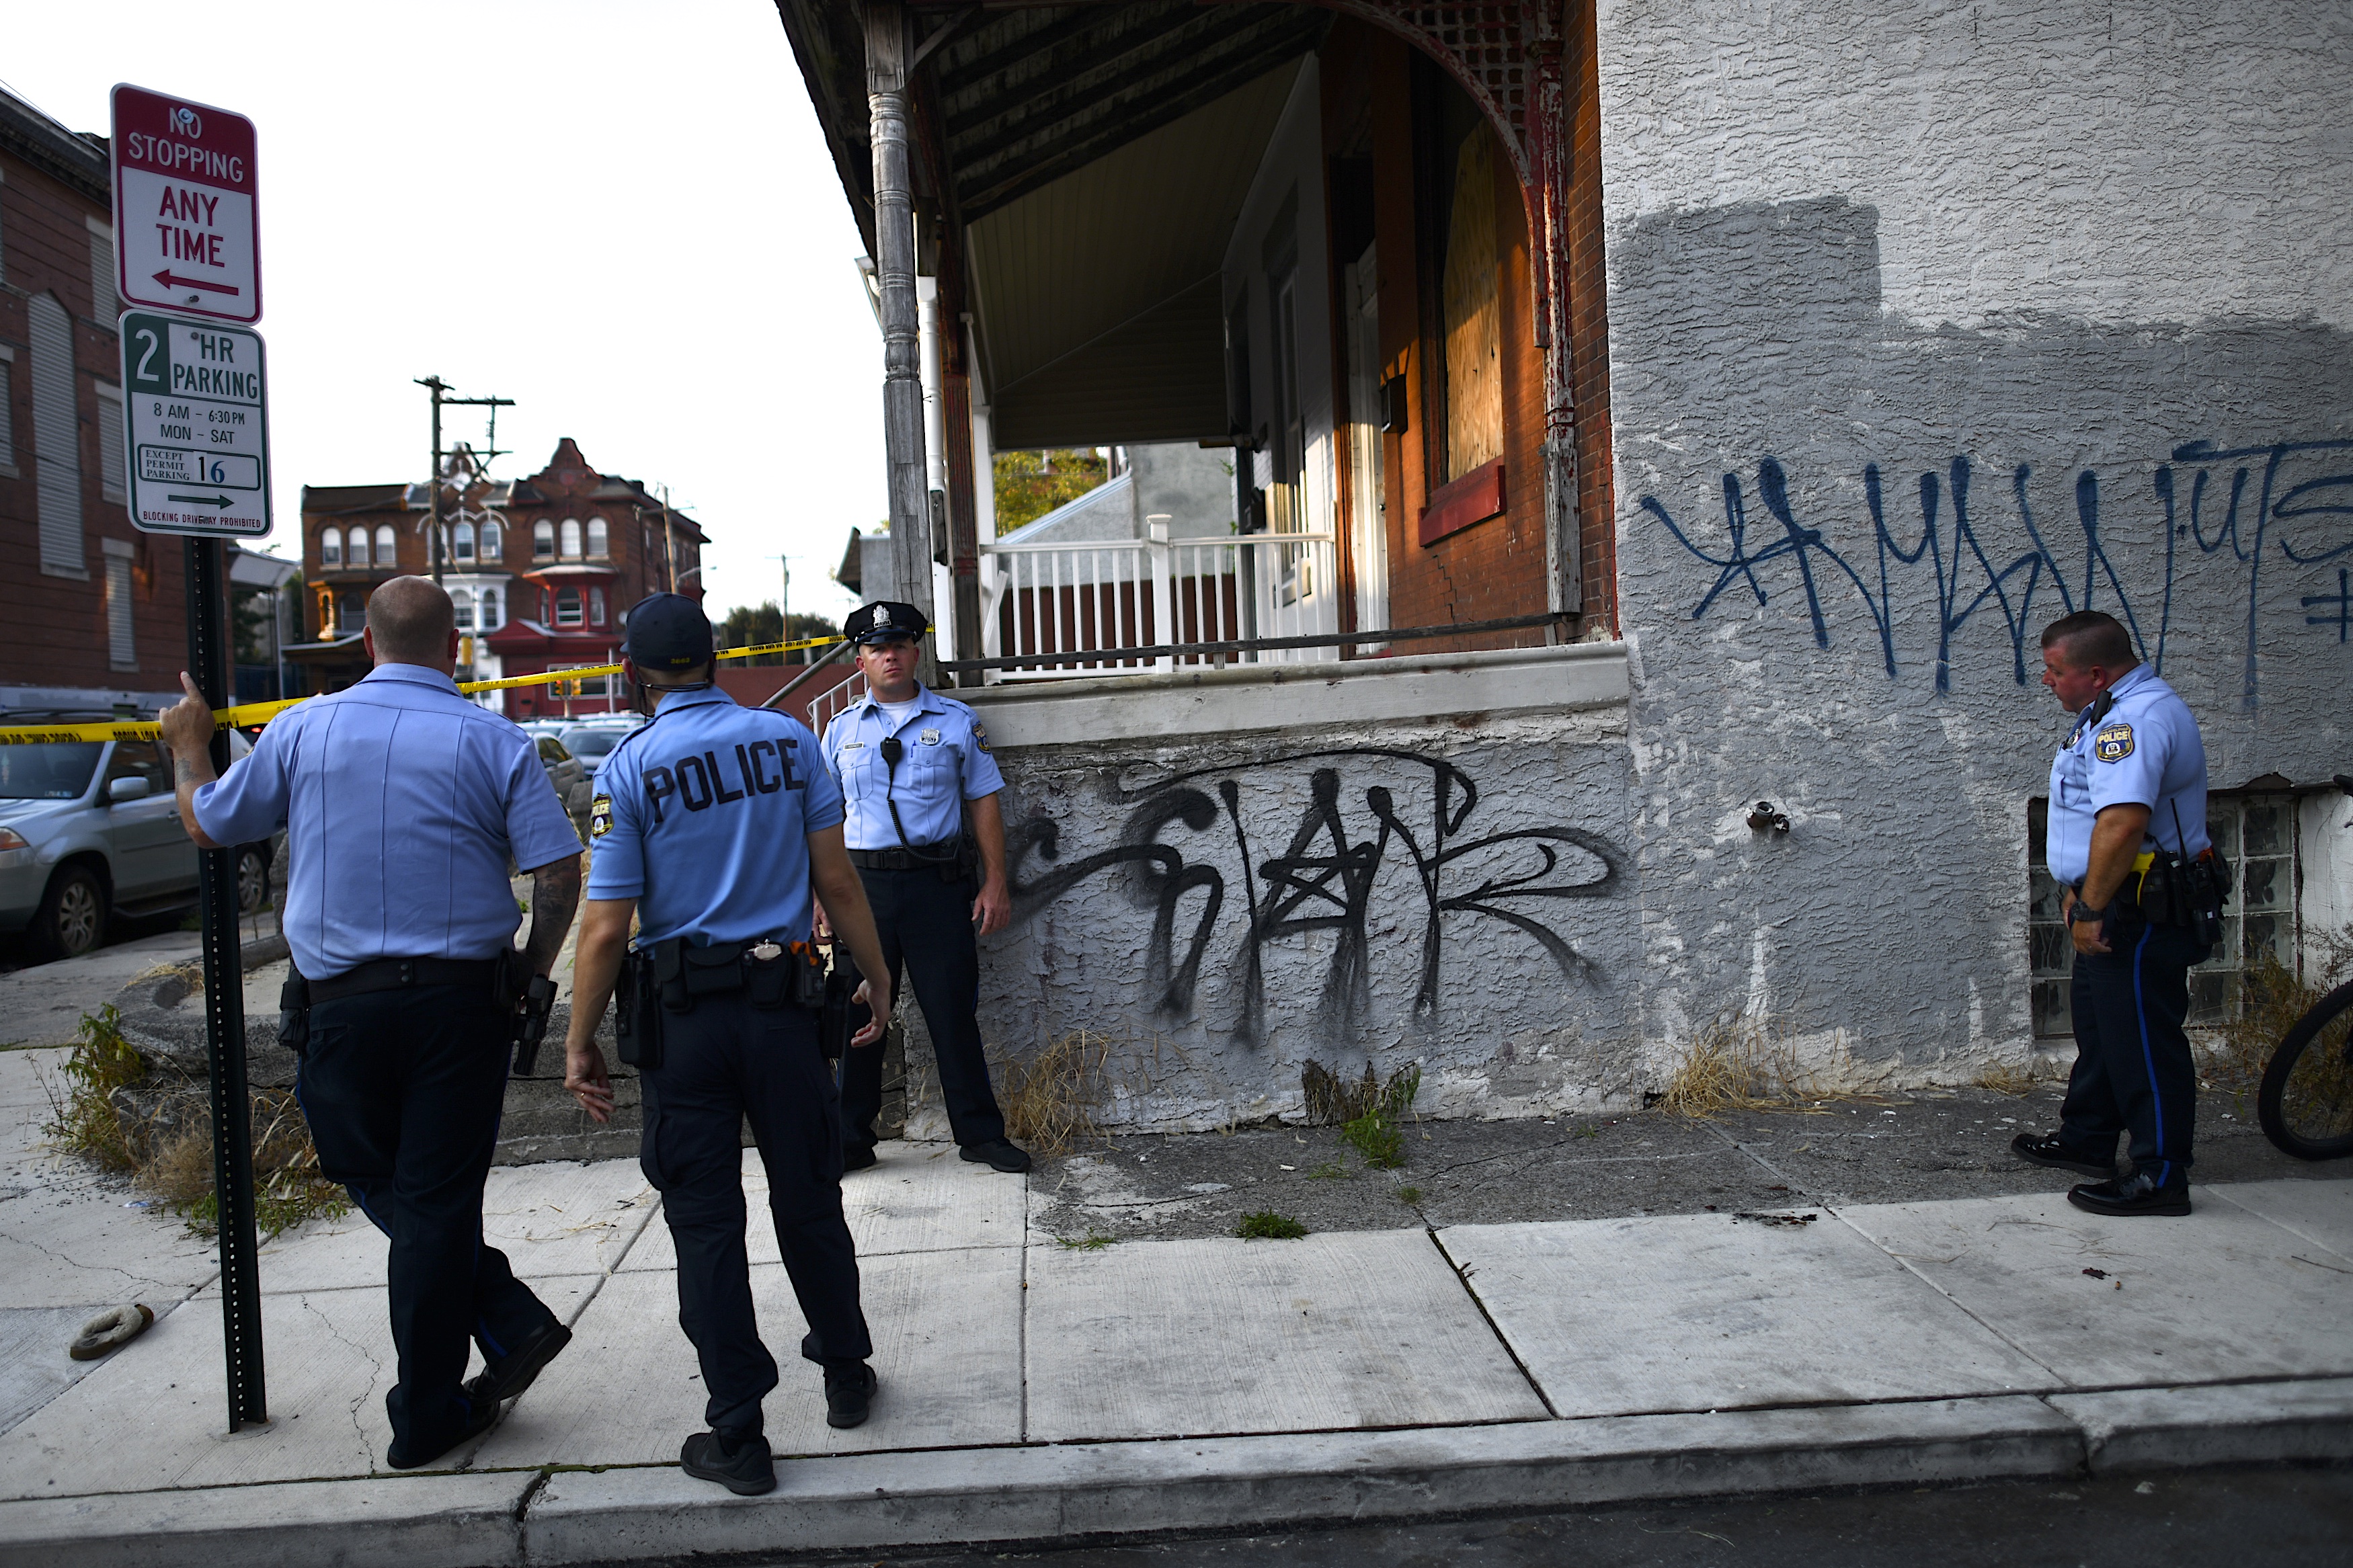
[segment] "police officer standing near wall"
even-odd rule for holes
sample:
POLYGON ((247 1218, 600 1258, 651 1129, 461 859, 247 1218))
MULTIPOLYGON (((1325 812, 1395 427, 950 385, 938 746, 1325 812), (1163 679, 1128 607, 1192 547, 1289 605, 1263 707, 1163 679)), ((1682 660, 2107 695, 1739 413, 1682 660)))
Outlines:
POLYGON ((528 738, 512 723, 460 696, 452 679, 459 647, 450 597, 430 580, 411 576, 389 580, 370 596, 364 641, 375 668, 353 688, 303 702, 269 722, 251 753, 216 782, 207 750, 215 721, 194 685, 161 723, 174 761, 181 819, 203 847, 261 839, 287 826, 290 864, 283 926, 299 979, 289 980, 288 1014, 301 1057, 297 1090, 325 1175, 345 1184, 363 1213, 389 1237, 388 1299, 399 1376, 387 1396, 393 1468, 421 1467, 488 1428, 504 1399, 521 1393, 572 1336, 481 1236, 481 1205, 518 1027, 517 993, 553 968, 579 899, 581 846, 528 738), (519 955, 508 945, 520 921, 509 879, 509 861, 532 868, 531 935, 519 955), (470 1333, 482 1350, 487 1370, 461 1386, 470 1333))
MULTIPOLYGON (((876 1386, 852 1242, 840 1203, 841 1135, 836 1090, 819 1046, 816 1009, 824 987, 811 942, 811 881, 828 902, 840 934, 871 977, 884 973, 872 921, 842 844, 840 795, 806 725, 781 713, 741 707, 714 686, 712 627, 693 600, 661 593, 638 603, 626 622, 627 671, 657 705, 653 720, 616 746, 601 770, 591 820, 592 869, 576 960, 565 1083, 593 1118, 608 1120, 613 1098, 595 1030, 619 981, 621 1056, 640 1068, 644 1120, 641 1166, 662 1197, 677 1255, 681 1325, 698 1351, 711 1428, 684 1440, 683 1469, 750 1496, 776 1485, 761 1402, 778 1383, 777 1364, 758 1336, 748 1272, 739 1130, 748 1119, 770 1186, 769 1205, 785 1266, 808 1328, 801 1354, 823 1367, 829 1425, 846 1428, 864 1421, 876 1386)), ((881 1026, 871 1023, 853 1039, 853 1055, 877 1057, 881 1026)), ((869 979, 876 1016, 889 1016, 888 981, 869 979)))
MULTIPOLYGON (((976 934, 996 932, 1009 921, 1002 812, 997 796, 1005 783, 989 752, 985 730, 969 706, 924 689, 913 677, 927 619, 912 605, 884 601, 860 606, 843 624, 868 689, 865 699, 834 718, 823 737, 825 759, 845 798, 847 842, 878 927, 894 992, 903 963, 933 1040, 945 1109, 963 1159, 1008 1173, 1028 1171, 1031 1157, 1009 1141, 992 1089, 977 1021, 978 964, 976 934), (965 849, 964 815, 968 805, 978 874, 965 849)), ((874 1164, 874 1121, 881 1109, 881 1053, 851 1050, 839 1067, 848 1169, 874 1164)))
POLYGON ((2206 822, 2207 769, 2198 724, 2179 694, 2137 658, 2127 629, 2105 614, 2085 611, 2054 622, 2042 635, 2043 683, 2077 719, 2051 771, 2046 864, 2063 888, 2063 912, 2075 950, 2070 997, 2078 1050, 2056 1133, 2016 1136, 2012 1150, 2027 1161, 2102 1178, 2070 1189, 2070 1203, 2090 1212, 2122 1215, 2188 1214, 2196 1084, 2185 1023, 2188 970, 2205 957, 2219 920, 2221 878, 2210 848, 2206 822), (2133 1172, 2118 1179, 2114 1156, 2118 1133, 2128 1133, 2133 1172))

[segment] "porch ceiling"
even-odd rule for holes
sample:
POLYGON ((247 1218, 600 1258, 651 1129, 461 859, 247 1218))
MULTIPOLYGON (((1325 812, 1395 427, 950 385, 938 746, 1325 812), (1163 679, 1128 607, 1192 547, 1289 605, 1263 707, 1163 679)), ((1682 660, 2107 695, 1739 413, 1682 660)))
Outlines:
MULTIPOLYGON (((1225 435, 1217 272, 1226 238, 1301 59, 1319 44, 1332 14, 1319 5, 1203 4, 1184 0, 1003 7, 913 0, 911 29, 917 43, 940 40, 917 69, 917 192, 967 237, 970 289, 995 436, 1000 447, 1092 444, 1225 435)), ((846 192, 871 251, 872 205, 862 41, 857 6, 828 0, 776 0, 846 192)))

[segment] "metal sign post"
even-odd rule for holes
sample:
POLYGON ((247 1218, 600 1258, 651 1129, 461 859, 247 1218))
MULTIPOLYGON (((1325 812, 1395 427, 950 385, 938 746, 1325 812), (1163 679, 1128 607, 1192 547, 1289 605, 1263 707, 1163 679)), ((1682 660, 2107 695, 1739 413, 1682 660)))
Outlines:
MULTIPOLYGON (((265 363, 259 334, 227 321, 253 321, 260 313, 254 127, 243 116, 121 84, 114 91, 111 159, 121 297, 132 305, 119 319, 130 518, 143 531, 185 535, 189 671, 206 703, 217 710, 234 703, 224 536, 260 537, 270 531, 265 363)), ((268 1421, 237 879, 230 849, 199 850, 202 936, 229 1432, 268 1421)), ((217 730, 210 742, 215 771, 226 773, 230 763, 227 731, 217 730)))
MULTIPOLYGON (((237 875, 229 848, 199 850, 203 963, 207 1024, 229 1431, 268 1421, 264 1363, 237 875)), ((231 705, 225 547, 218 538, 191 536, 185 540, 190 670, 207 703, 216 709, 231 705)), ((212 763, 218 773, 229 766, 227 731, 219 731, 212 738, 212 763)))

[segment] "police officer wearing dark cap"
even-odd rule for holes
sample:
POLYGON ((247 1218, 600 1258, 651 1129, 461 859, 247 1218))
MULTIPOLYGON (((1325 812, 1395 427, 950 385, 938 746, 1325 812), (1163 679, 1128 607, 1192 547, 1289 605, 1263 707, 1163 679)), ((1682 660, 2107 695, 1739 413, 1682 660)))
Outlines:
MULTIPOLYGON (((811 944, 811 882, 826 900, 837 931, 866 971, 875 1015, 889 1016, 889 989, 873 921, 843 845, 841 796, 807 728, 784 713, 742 707, 715 687, 712 627, 693 601, 666 593, 640 601, 627 619, 625 669, 654 706, 653 719, 614 748, 598 776, 591 819, 591 866, 576 957, 565 1084, 592 1118, 608 1120, 613 1096, 594 1030, 618 985, 621 1055, 640 1068, 644 1121, 640 1166, 661 1197, 677 1251, 681 1323, 699 1355, 710 1430, 687 1436, 681 1456, 685 1472, 749 1496, 776 1486, 761 1407, 779 1372, 758 1333, 748 1272, 739 1129, 748 1121, 769 1183, 769 1206, 786 1268, 808 1328, 800 1352, 823 1368, 828 1424, 844 1428, 864 1421, 876 1385, 852 1241, 840 1205, 841 1129, 836 1089, 819 1046, 816 1007, 824 989, 811 944)), ((854 1055, 877 1056, 881 1026, 870 1023, 852 1042, 854 1055)))
MULTIPOLYGON (((974 710, 921 686, 913 675, 927 619, 913 605, 883 600, 854 610, 845 620, 845 636, 855 644, 868 694, 828 723, 823 743, 825 759, 844 796, 846 842, 872 910, 894 991, 904 964, 934 1043, 943 1096, 962 1158, 1011 1173, 1029 1170, 1031 1157, 1010 1142, 991 1087, 977 1022, 978 967, 976 934, 995 932, 1009 921, 1002 813, 997 795, 1005 784, 974 710), (966 813, 979 866, 965 851, 966 813)), ((875 1163, 873 1121, 881 1108, 881 1053, 850 1050, 840 1063, 846 1168, 858 1169, 875 1163)))

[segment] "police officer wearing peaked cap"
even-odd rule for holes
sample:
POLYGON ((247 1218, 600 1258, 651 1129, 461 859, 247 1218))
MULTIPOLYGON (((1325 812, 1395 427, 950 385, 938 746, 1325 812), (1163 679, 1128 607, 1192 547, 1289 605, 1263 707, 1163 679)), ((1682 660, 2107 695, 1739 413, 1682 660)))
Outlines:
MULTIPOLYGON (((977 1022, 978 963, 976 936, 998 931, 1010 921, 1002 816, 997 795, 1005 784, 973 709, 923 687, 913 674, 927 619, 913 605, 883 600, 862 606, 845 618, 845 636, 855 644, 868 695, 829 722, 823 740, 825 758, 844 795, 846 841, 871 906, 894 989, 903 963, 934 1043, 944 1100, 963 1159, 1013 1173, 1029 1169, 1030 1156, 1009 1141, 991 1087, 977 1022), (977 877, 964 849, 964 816, 968 808, 979 864, 977 877)), ((881 1107, 880 1053, 846 1052, 839 1068, 849 1170, 875 1163, 873 1121, 881 1107)))
POLYGON ((2070 1189, 2070 1203, 2089 1212, 2118 1215, 2187 1215, 2196 1082, 2185 1024, 2188 971, 2208 954, 2195 925, 2192 870, 2208 850, 2206 758, 2196 721, 2183 700, 2137 656, 2127 629, 2105 614, 2086 610, 2057 620, 2042 634, 2043 683, 2076 718, 2050 774, 2046 862, 2063 889, 2063 913, 2075 950, 2070 998, 2078 1049, 2056 1133, 2016 1136, 2012 1151, 2030 1162, 2099 1178, 2070 1189), (2128 1134, 2132 1173, 2118 1178, 2114 1156, 2119 1133, 2128 1134))
POLYGON ((195 689, 161 719, 174 760, 182 819, 200 847, 251 841, 286 825, 290 868, 283 922, 295 970, 286 998, 299 1048, 298 1094, 325 1174, 345 1184, 363 1213, 389 1237, 386 1291, 399 1374, 385 1401, 393 1435, 386 1460, 396 1469, 423 1466, 489 1427, 504 1399, 520 1394, 572 1336, 481 1236, 481 1207, 517 1030, 513 992, 530 974, 547 975, 569 928, 580 885, 580 844, 527 735, 459 693, 452 678, 459 643, 449 595, 428 579, 392 578, 370 595, 364 640, 375 668, 353 688, 308 700, 270 721, 251 752, 216 782, 206 751, 214 719, 195 689), (531 934, 520 954, 509 952, 520 919, 509 880, 509 860, 532 870, 531 934), (470 1336, 481 1347, 486 1371, 462 1384, 470 1336))
MULTIPOLYGON (((739 1131, 747 1118, 769 1182, 769 1205, 784 1263, 808 1329, 801 1354, 822 1366, 830 1426, 862 1423, 876 1386, 853 1247, 840 1202, 841 1138, 837 1091, 819 1047, 811 973, 811 881, 821 891, 851 952, 882 975, 873 921, 843 847, 840 796, 807 728, 784 713, 742 707, 715 687, 712 627, 693 601, 664 593, 639 602, 627 621, 625 666, 656 706, 653 717, 608 754, 591 814, 591 868, 576 957, 566 1081, 586 1110, 606 1121, 613 1100, 595 1028, 628 963, 623 1019, 638 1056, 644 1121, 640 1164, 662 1200, 677 1252, 681 1324, 699 1354, 711 1430, 689 1436, 681 1455, 686 1472, 748 1496, 776 1485, 761 1407, 779 1373, 757 1332, 746 1252, 739 1131)), ((852 1043, 857 1054, 876 1055, 881 1027, 871 1025, 852 1043)), ((888 982, 870 981, 876 1013, 888 1016, 888 982)))

